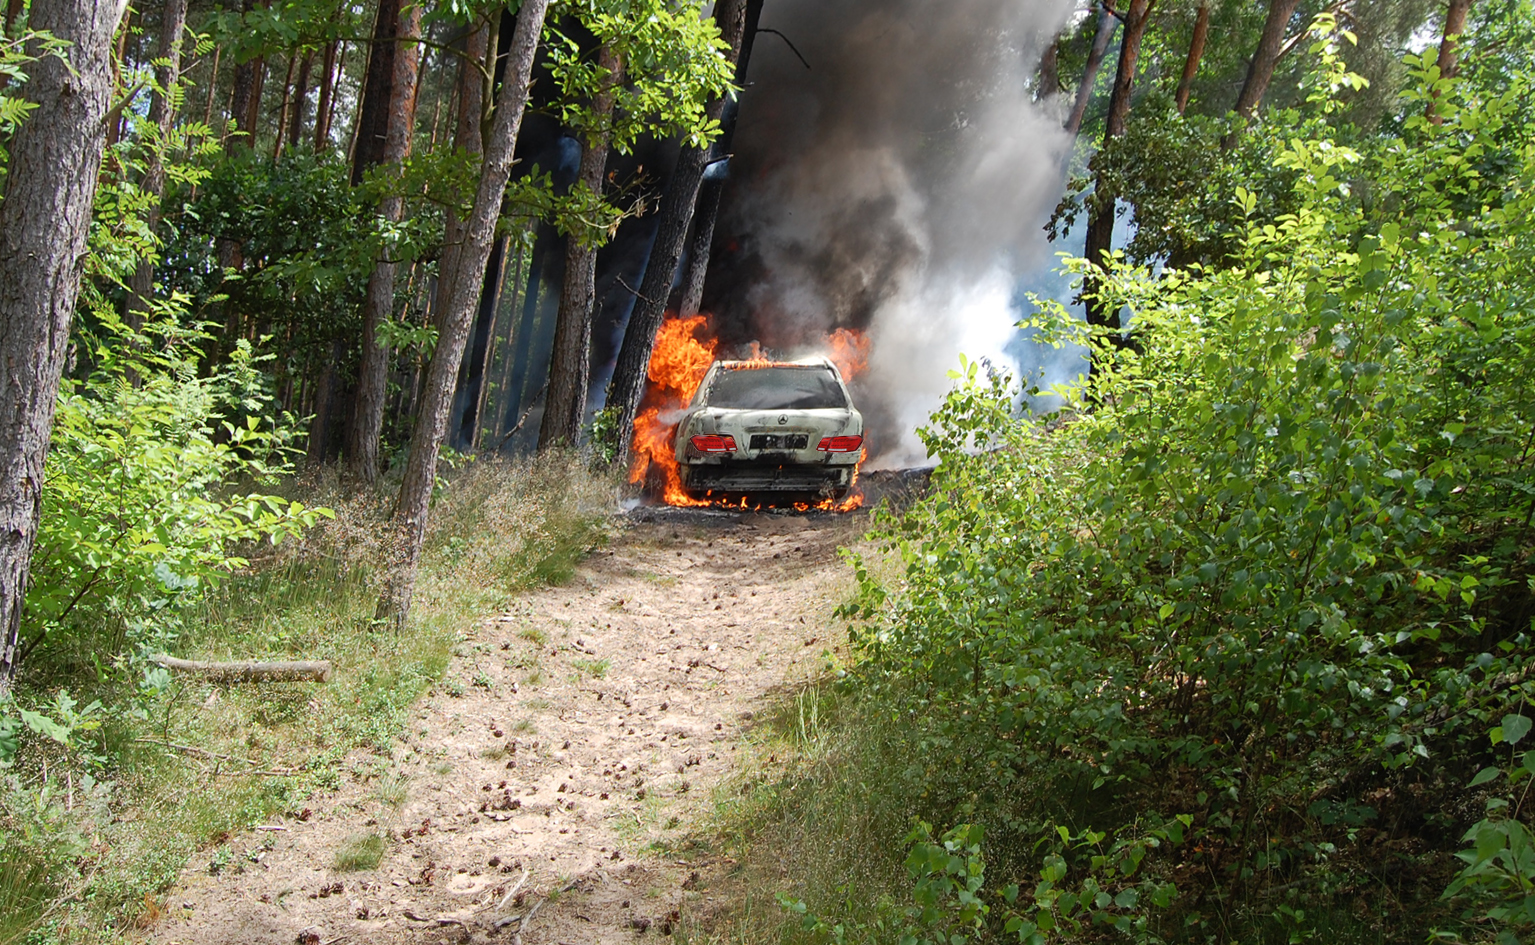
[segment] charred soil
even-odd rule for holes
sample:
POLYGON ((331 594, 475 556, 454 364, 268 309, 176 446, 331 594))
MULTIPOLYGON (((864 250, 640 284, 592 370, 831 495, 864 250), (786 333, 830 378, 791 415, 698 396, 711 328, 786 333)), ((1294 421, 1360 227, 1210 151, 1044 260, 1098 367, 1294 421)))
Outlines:
POLYGON ((170 895, 166 917, 146 935, 149 941, 185 945, 221 943, 443 942, 610 943, 655 940, 681 922, 704 925, 728 904, 710 889, 732 866, 702 836, 715 788, 726 782, 749 747, 750 729, 779 693, 820 673, 830 643, 831 611, 852 583, 836 555, 867 523, 863 514, 749 514, 663 508, 638 510, 626 517, 610 547, 587 558, 569 584, 528 594, 514 608, 466 629, 443 682, 421 705, 390 759, 360 758, 340 788, 227 844, 234 854, 217 872, 195 863, 170 895))

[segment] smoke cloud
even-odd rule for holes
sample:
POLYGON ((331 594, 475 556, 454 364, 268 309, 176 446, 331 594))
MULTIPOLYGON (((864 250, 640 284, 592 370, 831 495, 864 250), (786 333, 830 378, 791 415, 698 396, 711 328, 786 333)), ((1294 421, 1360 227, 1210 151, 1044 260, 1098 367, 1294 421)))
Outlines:
POLYGON ((1017 330, 1020 278, 1049 269, 1052 257, 1040 226, 1059 195, 1064 154, 1070 146, 1054 107, 1034 102, 1031 85, 1042 51, 1071 13, 1072 0, 844 0, 766 0, 761 27, 782 31, 812 66, 808 71, 780 37, 766 32, 756 36, 704 304, 717 317, 726 345, 758 341, 775 352, 802 352, 835 327, 865 329, 872 341, 869 370, 852 384, 869 428, 873 466, 921 463, 925 454, 913 433, 948 390, 961 353, 1019 372, 1036 370, 1017 330))

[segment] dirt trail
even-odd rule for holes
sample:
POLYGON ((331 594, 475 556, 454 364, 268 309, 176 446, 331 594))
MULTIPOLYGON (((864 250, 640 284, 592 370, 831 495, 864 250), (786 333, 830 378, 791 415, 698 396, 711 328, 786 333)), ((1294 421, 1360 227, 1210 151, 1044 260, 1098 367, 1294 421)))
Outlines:
POLYGON ((864 516, 691 513, 663 509, 626 524, 609 548, 586 559, 571 584, 530 594, 513 610, 468 630, 442 686, 424 701, 386 776, 349 783, 332 795, 311 800, 308 819, 274 819, 273 829, 230 841, 242 871, 190 869, 170 895, 168 914, 148 940, 189 945, 221 943, 461 942, 590 943, 657 941, 683 915, 702 920, 722 906, 708 888, 729 864, 670 845, 696 826, 714 785, 733 770, 745 733, 774 691, 816 672, 826 645, 831 609, 845 596, 849 579, 835 552, 866 524, 864 516), (382 861, 374 870, 336 872, 335 857, 350 839, 371 831, 387 835, 382 861))

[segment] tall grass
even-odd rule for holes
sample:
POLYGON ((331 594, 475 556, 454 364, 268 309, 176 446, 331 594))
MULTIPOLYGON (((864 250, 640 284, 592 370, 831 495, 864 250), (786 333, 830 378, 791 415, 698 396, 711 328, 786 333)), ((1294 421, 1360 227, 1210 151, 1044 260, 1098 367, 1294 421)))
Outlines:
POLYGON ((88 763, 38 739, 26 740, 0 791, 0 944, 104 941, 161 913, 164 891, 188 864, 206 855, 213 870, 237 852, 221 844, 279 811, 301 809, 314 793, 335 790, 350 772, 386 770, 389 749, 415 701, 441 677, 460 634, 528 588, 569 579, 582 553, 604 538, 614 485, 570 456, 529 462, 479 461, 449 476, 436 501, 409 626, 401 634, 379 629, 373 619, 386 547, 387 496, 347 492, 332 479, 292 485, 305 502, 334 508, 337 516, 298 540, 248 552, 253 565, 209 594, 165 634, 180 657, 213 658, 329 658, 335 668, 328 684, 287 683, 223 687, 187 677, 167 677, 136 661, 66 681, 86 701, 100 697, 110 710, 88 763))

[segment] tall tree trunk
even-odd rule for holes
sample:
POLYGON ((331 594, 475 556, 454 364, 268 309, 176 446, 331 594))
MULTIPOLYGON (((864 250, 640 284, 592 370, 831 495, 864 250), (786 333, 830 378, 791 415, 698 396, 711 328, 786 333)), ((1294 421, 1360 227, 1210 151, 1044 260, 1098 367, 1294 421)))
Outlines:
MULTIPOLYGON (((687 266, 683 274, 680 298, 680 311, 686 318, 696 315, 700 307, 712 249, 713 235, 725 184, 725 174, 710 175, 700 183, 693 215, 693 232, 687 247, 687 266)), ((748 0, 744 27, 736 64, 736 84, 744 88, 746 73, 763 6, 763 0, 748 0)), ((738 98, 733 106, 727 105, 723 115, 721 133, 711 154, 720 156, 729 155, 740 104, 738 98)), ((653 343, 653 336, 646 342, 647 348, 653 343)), ((647 366, 641 365, 642 374, 647 366)))
POLYGON ((1078 133, 1090 102, 1097 77, 1109 46, 1119 25, 1119 20, 1105 5, 1100 14, 1098 25, 1072 109, 1063 127, 1069 136, 1074 138, 1078 133))
POLYGON ((1053 100, 1061 91, 1059 72, 1059 37, 1049 42, 1042 54, 1038 74, 1038 83, 1035 98, 1040 101, 1053 100))
POLYGON ((307 104, 310 77, 313 61, 313 50, 307 50, 302 58, 294 85, 287 139, 291 147, 297 147, 303 137, 304 121, 307 104))
MULTIPOLYGON (((245 134, 240 140, 247 147, 254 147, 254 138, 259 119, 260 106, 266 69, 264 57, 259 56, 238 65, 235 70, 231 105, 231 115, 236 125, 236 131, 245 134)), ((254 10, 259 2, 262 7, 270 6, 270 0, 242 0, 242 13, 248 14, 254 10)))
MULTIPOLYGON (((145 214, 145 228, 152 234, 157 231, 161 215, 160 199, 163 194, 165 182, 164 151, 172 128, 174 116, 169 96, 180 80, 180 61, 181 37, 185 27, 187 0, 166 0, 162 11, 161 30, 156 58, 166 63, 157 69, 156 79, 159 89, 152 96, 148 119, 158 138, 154 147, 150 147, 142 184, 143 191, 152 197, 145 214)), ((152 295, 154 264, 153 258, 142 258, 129 278, 126 312, 128 324, 136 329, 142 325, 143 314, 152 295)))
POLYGON ((1202 0, 1198 9, 1189 48, 1176 94, 1176 107, 1180 115, 1185 112, 1191 95, 1193 83, 1203 56, 1209 30, 1210 8, 1208 0, 1202 0))
POLYGON ((273 153, 273 161, 276 162, 280 156, 285 143, 291 106, 294 75, 299 56, 298 50, 289 53, 287 68, 283 83, 281 103, 278 112, 278 119, 276 123, 273 153))
POLYGON ((326 45, 322 66, 322 74, 316 109, 314 140, 314 150, 317 154, 323 152, 329 144, 330 128, 330 116, 334 91, 336 65, 339 40, 333 40, 326 45))
MULTIPOLYGON (((382 249, 367 287, 364 305, 364 325, 355 408, 347 459, 352 474, 363 483, 373 484, 379 476, 378 455, 386 395, 389 349, 380 341, 380 328, 393 312, 397 264, 389 260, 387 247, 382 249)), ((398 39, 393 65, 388 122, 383 160, 386 167, 397 171, 409 155, 415 114, 419 51, 418 39, 421 31, 421 5, 412 2, 402 9, 395 33, 398 39)), ((377 212, 390 223, 400 222, 404 202, 398 195, 382 198, 377 212)))
MULTIPOLYGON (((595 273, 598 248, 572 235, 567 240, 566 265, 549 370, 549 388, 538 441, 539 452, 558 446, 573 446, 578 443, 590 376, 590 347, 595 290, 595 273)), ((603 174, 607 163, 615 87, 621 79, 622 62, 606 45, 599 50, 597 65, 606 75, 591 104, 591 115, 598 127, 587 131, 575 186, 600 197, 603 191, 603 174)))
MULTIPOLYGON (((1445 16, 1443 35, 1437 58, 1437 64, 1441 78, 1450 78, 1458 73, 1457 50, 1459 37, 1464 33, 1465 26, 1472 0, 1449 0, 1445 16)), ((1432 93, 1427 106, 1427 117, 1437 125, 1442 121, 1436 110, 1438 95, 1437 90, 1432 93)))
MULTIPOLYGON (((483 152, 483 132, 485 84, 482 72, 471 63, 494 67, 488 59, 494 54, 491 45, 491 25, 482 23, 465 38, 465 59, 460 62, 457 94, 459 105, 455 134, 455 148, 477 160, 483 152)), ((435 296, 439 303, 435 308, 439 309, 451 295, 451 280, 458 271, 457 256, 464 238, 464 223, 455 207, 450 206, 445 214, 443 247, 435 296)))
POLYGON ((441 444, 447 426, 458 369, 478 293, 485 271, 511 170, 515 145, 530 89, 532 68, 549 0, 522 0, 490 135, 485 142, 485 154, 471 216, 467 222, 451 291, 439 323, 439 335, 428 369, 420 411, 412 437, 407 465, 393 522, 398 534, 395 559, 379 602, 378 617, 401 629, 408 615, 423 544, 441 444))
POLYGON ((395 56, 399 45, 396 40, 400 20, 401 0, 380 0, 364 80, 364 85, 359 105, 352 163, 352 185, 360 184, 366 171, 384 160, 391 108, 395 56))
POLYGON ((24 8, 25 0, 7 0, 5 15, 5 31, 8 36, 15 36, 15 24, 24 8))
POLYGON ((45 56, 29 66, 29 79, 19 92, 36 106, 7 143, 9 159, 0 208, 0 341, 0 698, 10 691, 16 672, 22 611, 41 508, 44 465, 84 262, 93 199, 104 149, 105 121, 113 85, 111 46, 127 0, 33 0, 28 24, 69 44, 61 57, 45 56))
MULTIPOLYGON (((680 155, 659 208, 660 219, 638 296, 623 338, 608 391, 607 405, 618 407, 617 429, 626 444, 644 391, 644 383, 655 338, 686 242, 689 225, 695 214, 695 203, 701 204, 699 187, 713 148, 684 148, 680 155)), ((736 64, 735 84, 744 87, 745 70, 749 60, 748 36, 755 25, 754 11, 760 14, 761 0, 720 0, 715 9, 716 22, 736 64)), ((719 119, 724 115, 725 101, 722 97, 709 104, 709 117, 719 119)), ((707 239, 712 240, 712 217, 707 238, 696 239, 707 257, 707 239)), ((697 218, 700 230, 704 228, 704 210, 700 207, 697 218)), ((700 296, 704 265, 697 267, 700 296)))
POLYGON ((1266 20, 1234 110, 1244 119, 1249 121, 1254 117, 1265 95, 1284 47, 1287 28, 1300 0, 1270 0, 1266 20))
MULTIPOLYGON (((114 70, 121 75, 130 74, 127 65, 127 43, 129 35, 133 32, 134 15, 138 12, 131 4, 125 13, 122 29, 118 30, 113 58, 114 70)), ((109 152, 117 145, 125 131, 127 119, 126 109, 120 109, 109 125, 106 134, 105 149, 109 152)), ((117 160, 114 155, 113 162, 117 160)))
POLYGON ((218 82, 219 66, 221 57, 222 47, 216 46, 214 50, 214 57, 209 68, 207 84, 208 92, 205 102, 204 123, 211 129, 213 125, 213 113, 215 97, 218 82))
MULTIPOLYGON (((1123 135, 1127 127, 1134 81, 1140 48, 1155 0, 1133 0, 1125 13, 1125 28, 1115 80, 1110 100, 1104 138, 1105 143, 1123 135)), ((1109 191, 1101 174, 1091 201, 1092 210, 1087 229, 1084 254, 1089 263, 1102 269, 1105 264, 1103 255, 1111 249, 1116 210, 1116 196, 1109 191)), ((1120 337, 1117 330, 1121 327, 1117 307, 1111 308, 1097 297, 1102 282, 1090 276, 1086 288, 1087 319, 1090 325, 1114 330, 1116 340, 1120 337)))

